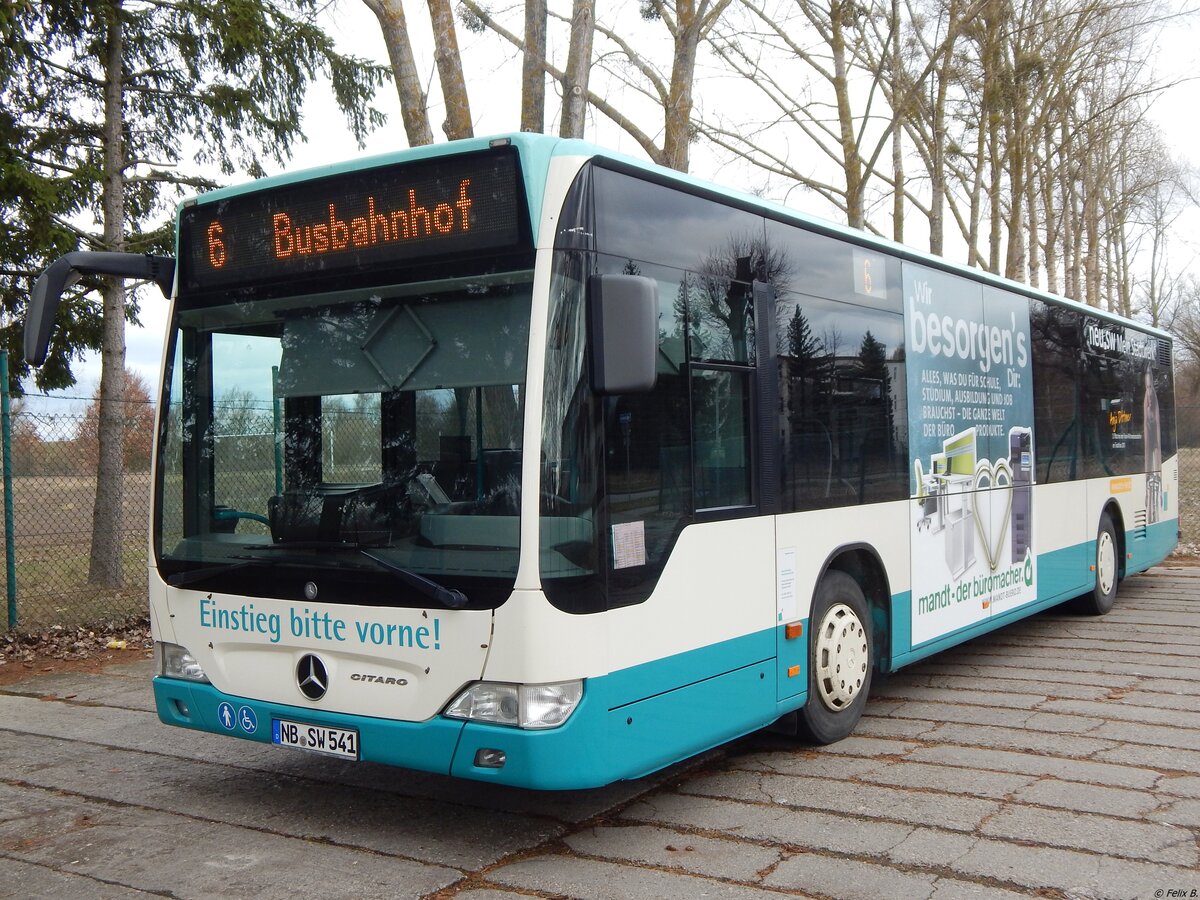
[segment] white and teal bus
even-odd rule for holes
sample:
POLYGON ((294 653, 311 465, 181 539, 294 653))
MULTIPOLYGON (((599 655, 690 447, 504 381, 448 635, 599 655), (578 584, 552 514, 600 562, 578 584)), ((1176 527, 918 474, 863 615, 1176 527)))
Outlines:
POLYGON ((861 716, 874 672, 886 673, 1068 599, 1095 615, 1111 608, 1121 579, 1164 559, 1178 540, 1178 480, 1170 336, 1151 328, 575 141, 518 134, 421 148, 212 192, 180 206, 177 259, 73 253, 47 270, 31 300, 26 356, 43 359, 62 285, 82 271, 154 279, 172 299, 155 445, 149 599, 157 665, 153 689, 162 722, 250 741, 530 788, 583 788, 639 776, 783 719, 816 743, 846 737, 861 716))

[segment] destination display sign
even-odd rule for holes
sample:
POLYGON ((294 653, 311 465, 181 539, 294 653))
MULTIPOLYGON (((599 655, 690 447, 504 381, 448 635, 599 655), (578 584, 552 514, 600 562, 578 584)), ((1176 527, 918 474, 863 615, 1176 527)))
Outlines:
POLYGON ((525 231, 526 214, 516 152, 512 147, 339 174, 192 206, 182 211, 180 225, 181 292, 198 292, 387 268, 427 258, 515 249, 525 231))

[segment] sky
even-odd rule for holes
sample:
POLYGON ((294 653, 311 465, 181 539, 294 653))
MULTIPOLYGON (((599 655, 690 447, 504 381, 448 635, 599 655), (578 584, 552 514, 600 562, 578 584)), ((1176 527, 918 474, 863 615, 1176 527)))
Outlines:
MULTIPOLYGON (((1179 82, 1155 99, 1151 114, 1173 154, 1200 168, 1200 42, 1200 15, 1193 15, 1190 21, 1164 28, 1150 61, 1165 80, 1179 82)), ((358 148, 326 88, 318 86, 311 90, 305 106, 306 142, 299 144, 287 169, 300 169, 407 147, 393 86, 386 84, 377 95, 376 105, 390 117, 387 124, 368 137, 365 148, 358 148)), ((459 34, 477 136, 516 130, 519 118, 519 60, 492 35, 475 36, 460 28, 459 34)), ((153 385, 157 382, 167 322, 167 301, 152 287, 141 294, 141 326, 127 328, 127 364, 153 385)), ((387 63, 387 54, 376 19, 359 0, 336 0, 324 13, 323 24, 342 50, 387 63)), ((1172 251, 1173 266, 1194 269, 1200 276, 1200 209, 1193 208, 1176 224, 1177 242, 1172 251)), ((590 113, 587 138, 611 149, 645 158, 639 146, 597 113, 590 113)), ((692 174, 747 191, 758 185, 729 180, 738 174, 694 144, 692 174)), ((57 394, 67 397, 90 398, 98 382, 100 366, 98 353, 76 364, 77 386, 57 394)), ((729 88, 701 72, 697 84, 698 104, 705 104, 729 88)), ((820 215, 829 216, 801 191, 793 191, 786 198, 790 205, 820 215)), ((428 33, 428 19, 422 20, 422 4, 410 4, 409 19, 412 35, 428 33)), ((558 115, 557 98, 550 88, 547 93, 547 122, 553 127, 558 115)), ((612 13, 627 22, 636 15, 636 2, 625 0, 626 10, 612 13)), ((432 55, 418 51, 418 67, 432 75, 432 55)), ((431 121, 438 132, 438 110, 431 110, 431 121)), ((608 97, 621 107, 622 97, 608 97)))

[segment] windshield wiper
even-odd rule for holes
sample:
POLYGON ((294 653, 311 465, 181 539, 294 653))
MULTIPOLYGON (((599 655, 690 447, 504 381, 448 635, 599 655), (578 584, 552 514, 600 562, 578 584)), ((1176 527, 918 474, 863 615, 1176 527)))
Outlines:
POLYGON ((397 576, 403 582, 423 595, 451 609, 461 609, 468 605, 469 601, 465 594, 458 590, 446 587, 426 577, 372 553, 364 545, 348 542, 309 540, 304 541, 282 542, 255 548, 267 550, 287 550, 298 549, 348 551, 357 553, 397 576))
POLYGON ((166 578, 166 583, 171 586, 178 587, 244 568, 255 563, 270 561, 263 558, 256 557, 242 558, 235 557, 239 562, 217 564, 175 573, 166 578))
POLYGON ((462 609, 470 602, 465 594, 458 590, 445 587, 432 580, 371 553, 361 547, 357 551, 362 555, 395 574, 412 588, 451 609, 462 609))

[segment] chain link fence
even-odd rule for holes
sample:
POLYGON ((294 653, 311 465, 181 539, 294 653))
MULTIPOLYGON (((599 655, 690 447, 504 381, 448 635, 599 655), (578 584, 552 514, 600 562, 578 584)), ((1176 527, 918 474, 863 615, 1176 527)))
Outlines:
MULTIPOLYGON (((10 621, 8 603, 3 604, 0 629, 38 630, 51 627, 99 623, 143 612, 146 607, 146 569, 149 510, 149 465, 154 413, 153 404, 135 401, 122 404, 124 477, 121 486, 121 507, 118 527, 123 579, 119 585, 103 587, 88 583, 98 448, 98 405, 93 401, 34 396, 14 402, 10 421, 14 526, 16 621, 10 621)), ((7 597, 10 574, 5 566, 0 572, 0 581, 7 597)))
POLYGON ((1176 553, 1181 556, 1200 556, 1200 447, 1180 448, 1180 519, 1181 541, 1176 553))
MULTIPOLYGON (((98 400, 30 396, 14 402, 10 420, 13 485, 16 615, 0 599, 0 630, 38 631, 53 628, 97 624, 145 612, 150 512, 150 468, 155 412, 152 401, 132 400, 121 402, 123 464, 118 541, 123 579, 118 587, 99 586, 90 578, 99 424, 98 400)), ((269 498, 281 491, 282 465, 277 441, 278 411, 249 397, 229 395, 214 403, 215 503, 265 516, 269 498)), ((379 406, 357 407, 341 398, 324 398, 322 416, 321 467, 328 481, 371 482, 381 480, 379 406)), ((163 517, 168 540, 182 521, 182 474, 174 457, 164 469, 163 517)), ((266 533, 263 520, 244 519, 225 523, 241 533, 266 533)), ((173 408, 166 422, 168 441, 178 443, 182 426, 178 408, 173 408)), ((9 572, 0 565, 0 596, 7 597, 9 572)))
MULTIPOLYGON (((9 619, 7 604, 0 603, 0 630, 31 631, 100 623, 145 612, 150 502, 149 466, 155 409, 150 402, 130 401, 123 404, 125 474, 121 488, 120 545, 122 549, 123 583, 117 587, 100 587, 88 581, 96 482, 98 417, 96 401, 32 397, 16 402, 11 416, 16 604, 16 622, 9 619)), ((278 468, 271 411, 243 407, 217 416, 214 448, 222 475, 217 484, 218 502, 225 496, 237 499, 239 505, 265 510, 267 498, 277 490, 278 468)), ((337 410, 338 415, 326 415, 325 467, 335 480, 370 480, 378 469, 378 410, 337 410)), ((1200 445, 1180 449, 1181 554, 1200 555, 1200 445)), ((1178 408, 1181 438, 1187 440, 1190 422, 1200 431, 1200 406, 1178 408)), ((8 573, 0 566, 0 584, 7 593, 8 573)), ((178 502, 177 491, 168 490, 167 503, 178 502)), ((249 521, 243 528, 266 527, 249 521)), ((168 488, 174 477, 167 471, 168 488)))

